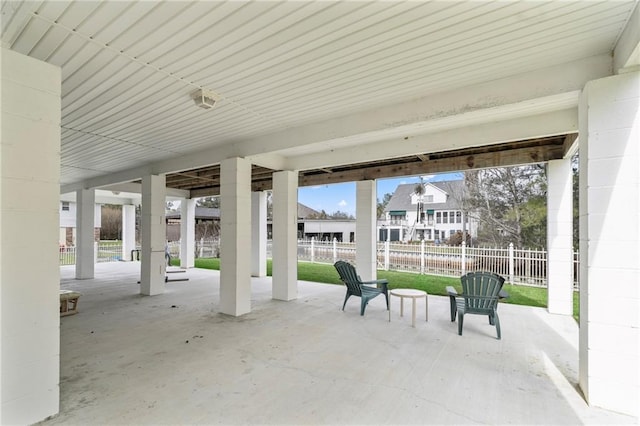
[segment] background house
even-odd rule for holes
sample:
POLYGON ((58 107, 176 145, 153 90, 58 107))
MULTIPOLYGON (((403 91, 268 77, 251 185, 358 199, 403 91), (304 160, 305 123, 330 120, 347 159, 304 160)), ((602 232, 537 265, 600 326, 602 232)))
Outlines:
MULTIPOLYGON (((61 201, 59 206, 60 220, 59 242, 61 246, 76 246, 76 203, 68 201, 61 201)), ((97 242, 100 238, 101 218, 101 204, 95 204, 94 217, 94 238, 97 242)))
POLYGON ((466 230, 472 239, 477 237, 478 223, 474 220, 469 218, 463 207, 464 181, 458 180, 422 184, 424 190, 422 194, 418 194, 416 190, 416 184, 404 184, 397 187, 385 209, 383 220, 378 222, 378 232, 379 240, 401 241, 422 240, 440 242, 444 242, 457 232, 466 230))

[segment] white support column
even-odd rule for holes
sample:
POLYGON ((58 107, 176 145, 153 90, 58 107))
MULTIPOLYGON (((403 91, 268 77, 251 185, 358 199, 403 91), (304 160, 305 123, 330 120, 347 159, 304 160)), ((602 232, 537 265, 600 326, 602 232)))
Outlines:
POLYGON ((220 188, 221 202, 221 240, 220 269, 220 312, 238 317, 251 311, 251 234, 251 164, 248 160, 240 158, 225 159, 221 164, 221 184, 220 188))
POLYGON ((182 199, 181 204, 180 241, 181 245, 180 252, 180 262, 181 268, 194 268, 195 248, 195 215, 196 199, 182 199))
POLYGON ((548 309, 552 314, 573 315, 573 194, 571 158, 550 161, 547 166, 547 178, 548 182, 547 197, 547 251, 548 309))
POLYGON ((89 279, 94 278, 95 264, 95 189, 84 189, 77 191, 76 196, 77 209, 76 212, 76 227, 77 231, 76 246, 76 279, 89 279))
POLYGON ((60 272, 58 244, 60 220, 59 216, 61 80, 59 68, 2 47, 1 88, 2 86, 0 149, 0 248, 2 263, 0 270, 0 335, 1 339, 0 368, 1 386, 0 425, 35 424, 59 411, 60 320, 59 313, 60 272))
POLYGON ((141 280, 140 293, 144 295, 156 295, 164 293, 165 285, 166 261, 165 257, 166 235, 165 210, 166 202, 166 191, 165 184, 166 180, 164 175, 148 175, 142 177, 141 235, 141 280))
POLYGON ((640 73, 636 71, 589 82, 581 95, 579 108, 580 202, 580 311, 579 384, 589 404, 636 416, 640 415, 640 373, 640 261, 640 201, 640 73))
POLYGON ((265 191, 251 193, 252 199, 251 205, 252 213, 251 230, 252 240, 252 276, 257 277, 265 277, 267 273, 267 195, 265 191))
POLYGON ((136 209, 135 205, 122 205, 122 240, 123 238, 122 248, 123 252, 121 257, 125 260, 130 261, 134 260, 131 255, 132 251, 136 249, 135 226, 135 213, 136 209))
POLYGON ((273 236, 272 240, 273 248, 273 265, 272 278, 273 298, 279 300, 292 300, 297 298, 297 203, 298 173, 293 171, 282 171, 273 173, 273 236))
POLYGON ((377 276, 376 267, 376 237, 375 233, 376 227, 376 181, 358 181, 356 184, 356 264, 358 273, 364 281, 375 280, 377 276))

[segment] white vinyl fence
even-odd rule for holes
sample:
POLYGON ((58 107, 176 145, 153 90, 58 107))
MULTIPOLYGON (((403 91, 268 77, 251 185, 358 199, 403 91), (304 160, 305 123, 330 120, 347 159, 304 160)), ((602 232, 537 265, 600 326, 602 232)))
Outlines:
MULTIPOLYGON (((415 244, 379 242, 377 246, 377 261, 379 270, 407 271, 423 274, 458 277, 468 272, 481 270, 494 272, 506 278, 508 282, 514 284, 547 287, 547 250, 518 249, 511 244, 506 248, 471 247, 461 246, 429 245, 424 242, 415 244)), ((355 243, 347 243, 335 241, 317 241, 313 240, 298 240, 298 259, 319 263, 334 263, 339 260, 355 261, 355 243)), ((579 288, 579 254, 575 251, 573 256, 574 270, 574 289, 579 288)))
MULTIPOLYGON (((511 244, 506 248, 451 246, 426 244, 423 240, 420 244, 381 242, 377 243, 377 261, 379 269, 412 272, 423 274, 458 277, 467 272, 481 270, 490 271, 505 277, 508 282, 513 284, 546 287, 547 257, 546 250, 517 249, 511 244)), ((320 263, 332 264, 339 260, 355 261, 355 243, 347 243, 334 241, 319 241, 311 240, 298 240, 298 260, 320 263)), ((122 257, 122 242, 108 242, 96 243, 96 262, 119 261, 122 257)), ((204 258, 219 257, 220 247, 220 240, 198 240, 195 246, 196 258, 204 258)), ((75 247, 60 247, 60 265, 75 265, 75 247)), ((574 289, 579 289, 579 255, 577 251, 573 253, 574 289)), ((180 242, 172 242, 167 245, 172 258, 179 258, 180 250, 180 242)), ((272 241, 267 242, 267 256, 271 258, 272 241)), ((135 261, 140 259, 134 254, 135 261)))

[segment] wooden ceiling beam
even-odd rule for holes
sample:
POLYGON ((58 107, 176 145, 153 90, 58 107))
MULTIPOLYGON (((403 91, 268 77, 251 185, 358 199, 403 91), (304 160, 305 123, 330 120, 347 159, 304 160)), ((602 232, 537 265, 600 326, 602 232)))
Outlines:
POLYGON ((383 178, 460 171, 496 167, 501 167, 543 162, 563 158, 563 147, 559 145, 549 145, 547 146, 519 148, 507 151, 452 157, 447 158, 379 166, 374 166, 358 169, 335 172, 331 175, 301 175, 298 182, 300 187, 332 183, 348 182, 383 178))

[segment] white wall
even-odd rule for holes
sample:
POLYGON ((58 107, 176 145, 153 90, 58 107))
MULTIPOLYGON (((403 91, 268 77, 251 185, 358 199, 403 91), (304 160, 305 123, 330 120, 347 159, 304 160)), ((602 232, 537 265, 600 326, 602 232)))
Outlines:
POLYGON ((640 173, 640 72, 631 72, 589 82, 583 92, 580 102, 580 317, 579 377, 580 386, 590 404, 636 416, 640 415, 640 173))
POLYGON ((61 81, 59 68, 2 48, 1 59, 2 121, 0 143, 0 175, 2 191, 0 195, 0 278, 1 348, 0 355, 1 397, 0 424, 31 424, 59 412, 59 327, 59 263, 58 254, 59 212, 61 81))
MULTIPOLYGON (((63 228, 76 228, 76 216, 77 204, 74 202, 69 202, 69 211, 62 211, 62 204, 59 205, 60 211, 60 227, 63 228)), ((101 227, 101 204, 96 204, 95 206, 94 223, 97 228, 101 227)))

